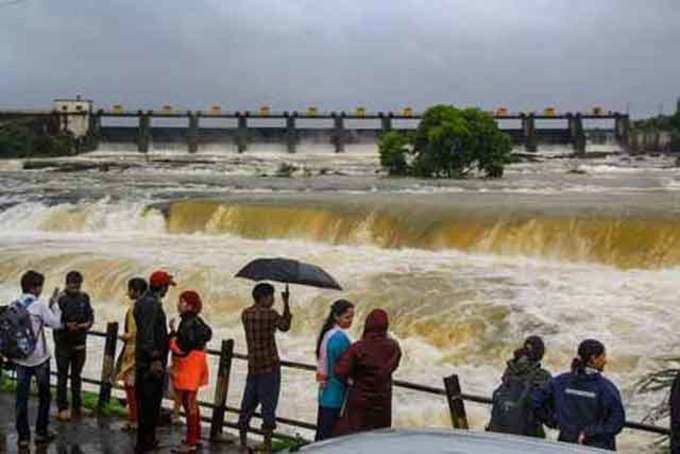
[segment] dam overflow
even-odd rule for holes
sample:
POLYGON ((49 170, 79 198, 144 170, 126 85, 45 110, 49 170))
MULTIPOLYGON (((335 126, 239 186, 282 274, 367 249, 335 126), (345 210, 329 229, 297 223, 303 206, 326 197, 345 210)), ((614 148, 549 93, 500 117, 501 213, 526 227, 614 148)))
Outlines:
MULTIPOLYGON (((0 110, 0 119, 40 116, 81 138, 86 149, 96 149, 99 143, 135 143, 138 151, 147 152, 153 144, 185 144, 189 153, 196 153, 200 147, 212 144, 231 146, 239 153, 246 152, 252 144, 259 143, 284 145, 288 152, 295 153, 299 144, 304 141, 331 144, 336 153, 344 152, 347 145, 377 142, 381 134, 390 130, 411 131, 417 128, 422 116, 408 107, 399 112, 384 112, 370 113, 361 107, 350 113, 344 112, 321 113, 313 107, 304 112, 273 112, 265 105, 255 112, 224 112, 215 105, 207 111, 175 110, 170 105, 158 110, 125 110, 119 105, 107 110, 93 108, 92 101, 74 100, 57 100, 54 110, 46 111, 0 110)), ((554 108, 548 108, 541 113, 510 113, 504 107, 491 112, 502 131, 508 134, 516 145, 523 145, 528 152, 535 152, 540 144, 571 144, 576 152, 585 152, 586 141, 614 140, 626 149, 629 141, 630 121, 628 115, 596 108, 588 113, 557 113, 554 108)))

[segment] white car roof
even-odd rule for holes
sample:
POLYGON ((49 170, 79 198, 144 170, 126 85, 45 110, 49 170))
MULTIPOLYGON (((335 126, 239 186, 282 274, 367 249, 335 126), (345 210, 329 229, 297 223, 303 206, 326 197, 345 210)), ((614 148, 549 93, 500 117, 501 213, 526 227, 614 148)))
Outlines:
POLYGON ((493 433, 457 430, 439 430, 383 429, 328 440, 308 445, 300 451, 317 453, 386 454, 415 454, 419 453, 448 454, 566 454, 608 452, 601 450, 572 444, 560 443, 534 438, 493 433))

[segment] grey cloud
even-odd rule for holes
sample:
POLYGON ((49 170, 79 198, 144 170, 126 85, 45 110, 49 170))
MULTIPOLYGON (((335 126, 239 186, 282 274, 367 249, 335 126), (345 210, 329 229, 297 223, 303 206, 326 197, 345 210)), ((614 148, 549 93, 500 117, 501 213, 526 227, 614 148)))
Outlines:
POLYGON ((597 0, 493 0, 475 1, 453 0, 340 0, 336 1, 288 0, 166 0, 160 1, 26 0, 19 4, 0 6, 0 105, 46 107, 52 98, 80 92, 104 106, 119 102, 132 107, 153 107, 167 102, 189 108, 202 108, 217 102, 234 109, 253 108, 265 102, 277 109, 302 109, 311 104, 327 110, 348 109, 361 104, 373 109, 396 109, 408 104, 418 108, 444 101, 488 107, 506 105, 513 109, 540 109, 551 104, 567 111, 586 108, 594 104, 624 110, 628 101, 636 114, 654 112, 661 101, 670 111, 679 92, 680 59, 676 57, 680 33, 680 4, 671 0, 597 0))

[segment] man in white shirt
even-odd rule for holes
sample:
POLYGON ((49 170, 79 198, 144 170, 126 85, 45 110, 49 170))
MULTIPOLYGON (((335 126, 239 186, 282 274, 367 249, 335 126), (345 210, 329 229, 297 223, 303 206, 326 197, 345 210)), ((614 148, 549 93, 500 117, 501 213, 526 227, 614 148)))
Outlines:
POLYGON ((39 405, 35 440, 36 444, 48 443, 54 439, 55 435, 48 430, 50 404, 51 400, 50 381, 50 359, 51 355, 46 340, 44 327, 61 328, 61 312, 54 296, 48 304, 39 299, 43 289, 44 281, 44 275, 32 270, 25 272, 21 279, 22 295, 18 301, 30 314, 33 330, 37 341, 34 351, 27 357, 20 360, 15 360, 17 375, 15 415, 19 448, 29 448, 31 437, 28 416, 28 401, 30 390, 31 377, 35 376, 38 387, 39 405))

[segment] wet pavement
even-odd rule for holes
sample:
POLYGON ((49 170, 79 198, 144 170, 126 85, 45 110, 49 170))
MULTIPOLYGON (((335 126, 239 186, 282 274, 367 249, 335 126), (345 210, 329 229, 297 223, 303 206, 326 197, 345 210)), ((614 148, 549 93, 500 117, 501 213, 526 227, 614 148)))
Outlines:
MULTIPOLYGON (((54 420, 54 406, 50 421, 50 429, 57 433, 57 439, 49 445, 39 446, 32 444, 29 451, 17 449, 17 438, 14 426, 14 395, 0 393, 0 453, 9 453, 64 454, 132 454, 134 450, 135 435, 122 431, 124 421, 118 418, 84 418, 76 422, 62 423, 54 420)), ((166 426, 159 428, 157 434, 162 448, 153 453, 170 453, 181 441, 184 434, 184 426, 166 426)), ((198 452, 220 454, 235 453, 239 452, 233 438, 227 436, 223 442, 215 443, 210 443, 205 439, 209 434, 209 428, 204 425, 203 430, 203 448, 198 452)), ((34 399, 30 401, 29 416, 33 430, 37 409, 37 403, 34 399)))

